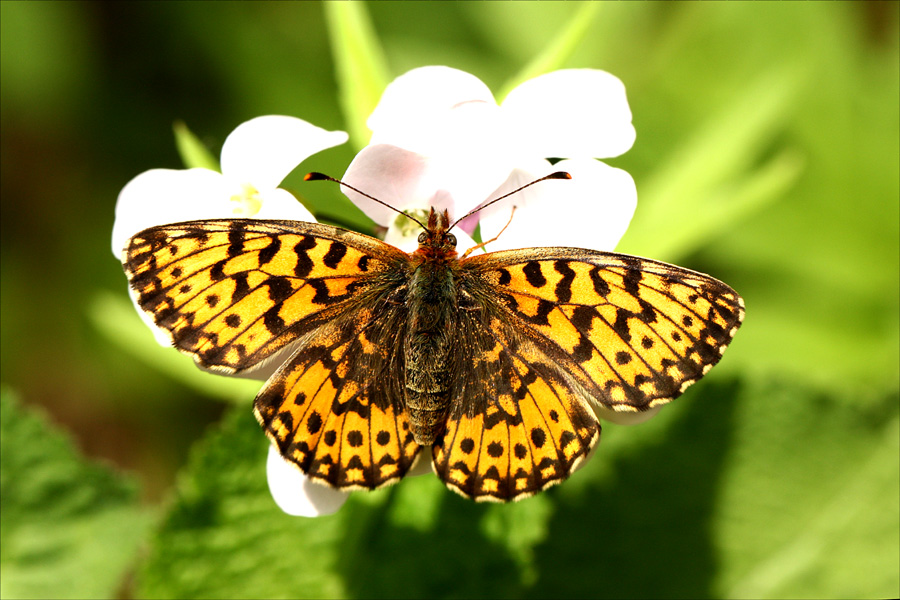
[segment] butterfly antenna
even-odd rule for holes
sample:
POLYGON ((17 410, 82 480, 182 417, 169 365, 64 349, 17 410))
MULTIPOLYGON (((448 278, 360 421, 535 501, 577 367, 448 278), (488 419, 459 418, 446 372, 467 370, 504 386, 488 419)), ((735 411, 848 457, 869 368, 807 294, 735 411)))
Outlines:
POLYGON ((558 171, 530 182, 510 192, 492 200, 481 206, 474 209, 455 221, 448 229, 451 229, 464 219, 477 212, 482 210, 495 203, 521 191, 524 189, 542 181, 552 179, 572 179, 572 177, 569 173, 562 171, 558 171))
POLYGON ((340 180, 318 172, 311 172, 304 176, 304 181, 310 181, 323 180, 335 182, 352 190, 363 196, 380 204, 406 217, 420 225, 422 228, 427 230, 427 227, 420 221, 414 217, 390 205, 385 202, 366 193, 340 180))

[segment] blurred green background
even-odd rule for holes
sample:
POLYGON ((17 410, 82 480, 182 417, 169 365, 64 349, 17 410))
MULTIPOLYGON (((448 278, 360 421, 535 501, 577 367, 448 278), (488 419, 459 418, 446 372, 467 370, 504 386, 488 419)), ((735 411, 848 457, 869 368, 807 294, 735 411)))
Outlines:
POLYGON ((900 56, 898 3, 520 3, 516 2, 342 3, 26 3, 0 2, 2 200, 0 362, 3 386, 0 539, 0 596, 23 597, 894 597, 900 596, 900 401, 900 56), (747 320, 719 367, 649 423, 631 428, 606 425, 598 453, 571 481, 512 506, 477 505, 446 491, 434 477, 423 476, 371 494, 356 494, 336 515, 312 520, 286 517, 267 493, 264 469, 266 442, 249 412, 256 385, 195 373, 188 359, 156 346, 128 304, 125 277, 109 248, 116 194, 129 179, 150 167, 181 168, 171 128, 181 120, 217 155, 225 136, 238 124, 260 114, 286 114, 354 134, 354 143, 326 151, 301 165, 285 184, 320 212, 368 228, 332 185, 303 186, 302 174, 312 169, 340 176, 365 138, 364 118, 387 81, 411 68, 431 64, 451 65, 479 76, 498 96, 523 79, 557 67, 607 69, 625 82, 638 136, 633 150, 609 162, 630 172, 638 185, 639 209, 619 249, 713 273, 746 298, 747 320))

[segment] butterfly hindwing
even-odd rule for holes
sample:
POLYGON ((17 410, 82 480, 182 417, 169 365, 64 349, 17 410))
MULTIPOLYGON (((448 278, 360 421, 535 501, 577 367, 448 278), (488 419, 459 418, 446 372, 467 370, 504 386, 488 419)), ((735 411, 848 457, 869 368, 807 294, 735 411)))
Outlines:
POLYGON ((375 306, 363 305, 312 332, 295 354, 270 380, 255 401, 254 412, 266 432, 286 459, 295 463, 309 476, 337 488, 356 489, 373 489, 399 480, 413 464, 420 449, 413 439, 402 391, 402 353, 395 342, 403 337, 404 318, 402 305, 379 304, 375 306))
POLYGON ((459 326, 465 364, 460 366, 468 376, 460 379, 450 407, 446 430, 433 444, 434 470, 451 489, 473 499, 506 501, 526 497, 566 478, 598 442, 600 433, 599 423, 584 398, 577 391, 578 387, 538 345, 493 311, 489 304, 470 310, 459 326))
POLYGON ((567 248, 542 248, 500 252, 469 258, 464 263, 471 276, 494 291, 498 302, 504 307, 505 318, 516 330, 534 333, 546 354, 571 375, 595 402, 614 410, 627 411, 644 410, 673 400, 717 363, 744 317, 743 300, 727 285, 709 276, 656 261, 619 254, 567 248))

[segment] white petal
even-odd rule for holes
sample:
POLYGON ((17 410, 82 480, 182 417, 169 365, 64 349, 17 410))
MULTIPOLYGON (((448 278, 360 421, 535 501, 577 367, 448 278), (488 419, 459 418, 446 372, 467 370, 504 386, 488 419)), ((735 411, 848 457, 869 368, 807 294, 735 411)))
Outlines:
MULTIPOLYGON (((626 230, 636 207, 637 195, 634 181, 628 173, 591 159, 578 159, 558 162, 552 169, 570 172, 572 180, 552 180, 539 183, 509 198, 522 208, 516 211, 509 226, 496 242, 488 247, 490 251, 541 246, 563 246, 612 251, 626 230)), ((500 209, 495 211, 488 209, 480 222, 483 239, 489 239, 498 233, 510 220, 510 208, 504 201, 500 209)), ((519 181, 527 183, 526 178, 519 174, 519 181)), ((530 174, 540 176, 547 173, 539 172, 530 174)))
POLYGON ((275 188, 261 193, 262 201, 260 210, 252 217, 258 219, 268 219, 291 220, 310 222, 316 222, 315 218, 309 210, 295 198, 292 194, 281 188, 275 188))
POLYGON ((512 130, 518 132, 520 142, 532 156, 568 158, 590 157, 601 158, 617 156, 625 152, 633 145, 636 133, 631 121, 632 117, 626 97, 624 84, 616 77, 603 71, 588 69, 571 69, 551 72, 527 81, 515 88, 502 103, 502 111, 512 130))
POLYGON ((432 450, 431 446, 425 446, 420 450, 415 463, 409 471, 407 472, 406 477, 413 477, 433 473, 431 455, 432 457, 432 450))
POLYGON ((662 409, 662 405, 640 412, 626 411, 617 411, 596 405, 592 407, 597 417, 604 420, 620 425, 636 425, 644 422, 652 418, 662 409))
POLYGON ((463 71, 441 66, 429 66, 412 70, 397 78, 387 86, 378 104, 366 123, 376 136, 398 136, 393 140, 383 137, 384 143, 394 143, 410 150, 421 152, 430 146, 431 140, 421 128, 437 116, 463 103, 480 101, 496 105, 493 96, 487 86, 476 77, 463 71), (405 143, 396 143, 401 138, 405 143))
POLYGON ((308 157, 323 150, 346 142, 349 136, 343 131, 328 131, 297 118, 271 115, 254 118, 238 126, 225 140, 221 155, 222 172, 231 179, 250 184, 260 190, 277 187, 289 173, 308 157))
POLYGON ((313 517, 333 514, 343 505, 349 494, 313 482, 300 471, 297 467, 283 459, 276 448, 270 445, 267 461, 267 478, 270 491, 277 505, 286 513, 293 516, 313 517))
MULTIPOLYGON (((349 166, 343 177, 343 181, 399 210, 409 207, 425 207, 433 196, 440 182, 435 177, 429 159, 416 153, 390 145, 370 145, 358 153, 349 166)), ((397 212, 368 198, 346 187, 341 187, 346 196, 376 223, 386 227, 392 225, 398 216, 397 212)))
POLYGON ((140 174, 126 184, 119 194, 116 206, 116 216, 113 228, 112 243, 114 255, 119 259, 129 238, 144 229, 153 226, 198 219, 225 218, 232 217, 232 207, 228 200, 231 195, 239 192, 221 174, 205 169, 176 170, 154 169, 140 174))
MULTIPOLYGON (((466 232, 460 229, 456 228, 453 233, 457 239, 457 250, 460 255, 477 244, 477 242, 466 232)), ((476 253, 483 252, 483 249, 475 252, 476 253)))
POLYGON ((518 149, 510 145, 510 134, 505 128, 496 105, 484 103, 469 103, 449 111, 443 119, 435 119, 432 138, 436 142, 429 155, 434 161, 435 177, 441 181, 441 187, 453 197, 459 211, 464 214, 485 200, 489 194, 505 181, 516 164, 518 149))

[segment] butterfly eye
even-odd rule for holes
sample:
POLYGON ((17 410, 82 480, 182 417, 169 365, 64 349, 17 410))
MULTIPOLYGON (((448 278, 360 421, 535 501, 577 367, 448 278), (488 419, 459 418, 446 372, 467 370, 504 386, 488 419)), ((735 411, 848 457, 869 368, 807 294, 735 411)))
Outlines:
POLYGON ((427 233, 423 231, 419 235, 417 239, 418 243, 421 244, 425 243, 427 239, 427 233))
POLYGON ((457 239, 455 235, 451 233, 450 233, 446 235, 446 238, 449 244, 456 246, 457 242, 457 239))

